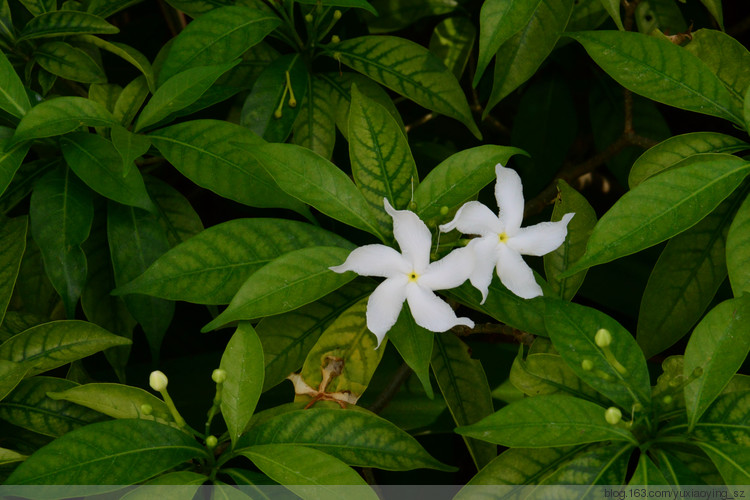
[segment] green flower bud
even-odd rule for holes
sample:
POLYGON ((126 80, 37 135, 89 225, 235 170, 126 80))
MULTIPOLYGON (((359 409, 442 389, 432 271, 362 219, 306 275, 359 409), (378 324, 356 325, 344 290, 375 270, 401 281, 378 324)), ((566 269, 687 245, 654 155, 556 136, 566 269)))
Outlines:
POLYGON ((443 215, 447 215, 449 211, 449 208, 446 206, 442 206, 440 209, 440 214, 443 215))
POLYGON ((618 424, 622 418, 622 413, 618 408, 614 407, 609 407, 605 412, 605 419, 609 424, 614 425, 618 424))
POLYGON ((584 371, 590 371, 594 368, 592 367, 594 366, 592 361, 588 359, 585 359, 581 362, 581 366, 584 371))
POLYGON ((340 10, 336 9, 333 14, 333 18, 334 20, 338 20, 342 17, 342 13, 340 10))
POLYGON ((216 384, 222 383, 226 380, 227 376, 227 374, 225 370, 221 369, 215 369, 212 373, 212 379, 216 384))
POLYGON ((697 367, 693 370, 692 375, 692 377, 697 378, 702 376, 704 372, 703 368, 701 367, 697 367))
POLYGON ((164 373, 158 370, 151 373, 149 379, 149 384, 152 389, 159 392, 164 391, 167 387, 168 383, 168 379, 164 373))
POLYGON ((282 113, 281 109, 277 109, 276 111, 275 109, 274 115, 273 113, 274 118, 279 119, 282 117, 282 113))
POLYGON ((670 395, 666 395, 662 400, 663 404, 668 405, 670 405, 673 401, 673 397, 670 395))
POLYGON ((333 35, 330 42, 335 44, 340 42, 340 37, 336 35, 333 35))
POLYGON ((312 14, 308 13, 309 14, 306 14, 304 18, 307 23, 309 23, 313 22, 313 18, 312 14))
POLYGON ((607 329, 601 328, 596 332, 595 337, 595 342, 598 347, 603 348, 607 347, 611 344, 612 340, 612 335, 607 329))
POLYGON ((212 449, 216 447, 218 443, 218 439, 214 436, 210 435, 206 438, 205 442, 206 446, 210 449, 212 449))
MULTIPOLYGON (((415 211, 417 208, 417 206, 415 202, 414 201, 410 201, 409 206, 408 204, 408 209, 412 211, 415 211)), ((433 223, 434 225, 434 221, 432 221, 433 223)))
POLYGON ((142 406, 141 404, 140 410, 143 415, 151 415, 153 411, 153 407, 151 405, 147 404, 143 404, 142 406))

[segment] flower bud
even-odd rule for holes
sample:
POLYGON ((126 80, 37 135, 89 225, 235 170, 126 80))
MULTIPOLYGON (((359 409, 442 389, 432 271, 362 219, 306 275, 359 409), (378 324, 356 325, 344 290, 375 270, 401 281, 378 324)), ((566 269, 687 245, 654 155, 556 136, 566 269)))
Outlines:
POLYGON ((593 368, 593 362, 589 359, 584 359, 581 363, 581 368, 585 371, 591 371, 593 368))
POLYGON ((601 328, 596 332, 595 337, 595 342, 598 347, 603 348, 607 347, 611 344, 612 340, 612 335, 607 329, 601 328))
POLYGON ((153 411, 153 407, 151 405, 147 404, 143 404, 142 406, 141 404, 140 410, 143 415, 151 415, 153 411))
POLYGON ((340 42, 340 37, 336 35, 333 35, 330 42, 335 44, 340 42))
POLYGON ((662 400, 663 404, 668 405, 670 405, 673 401, 673 397, 670 395, 666 395, 662 400))
POLYGON ((212 373, 212 379, 216 384, 222 383, 226 380, 227 376, 227 374, 225 370, 221 369, 215 369, 212 373))
POLYGON ((151 373, 149 379, 149 384, 152 389, 156 391, 160 392, 166 389, 168 384, 168 379, 164 373, 158 370, 151 373))
POLYGON ((282 112, 280 109, 276 109, 278 110, 275 110, 274 115, 273 113, 274 118, 279 119, 282 117, 282 112))
POLYGON ((340 10, 336 9, 333 14, 333 18, 334 20, 338 20, 342 17, 342 13, 340 10))
POLYGON ((218 439, 214 436, 210 435, 206 438, 205 442, 206 446, 210 449, 212 449, 216 447, 218 443, 218 439))
POLYGON ((704 372, 703 368, 701 367, 697 367, 693 370, 692 375, 692 377, 697 378, 702 376, 704 372))
POLYGON ((605 419, 609 424, 614 425, 618 424, 621 421, 622 415, 621 411, 615 407, 609 407, 605 412, 605 419))
POLYGON ((449 208, 446 206, 442 206, 440 209, 440 214, 443 215, 447 215, 449 211, 449 208))
POLYGON ((309 14, 306 14, 304 18, 307 23, 309 23, 313 22, 313 18, 312 14, 308 13, 309 14))

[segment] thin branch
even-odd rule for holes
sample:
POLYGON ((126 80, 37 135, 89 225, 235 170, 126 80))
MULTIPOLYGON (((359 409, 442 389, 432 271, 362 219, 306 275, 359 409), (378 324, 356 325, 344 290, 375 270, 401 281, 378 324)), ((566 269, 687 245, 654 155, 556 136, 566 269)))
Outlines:
POLYGON ((486 334, 501 338, 508 343, 521 343, 525 345, 531 345, 535 336, 529 333, 504 324, 488 323, 475 325, 474 329, 461 325, 457 325, 450 330, 458 336, 462 337, 471 335, 472 336, 486 334))
POLYGON ((394 374, 384 390, 380 393, 376 399, 368 408, 371 411, 375 413, 380 413, 390 402, 412 373, 411 368, 405 363, 403 363, 394 374))
POLYGON ((407 134, 413 129, 423 125, 435 118, 435 114, 431 112, 424 115, 410 124, 405 125, 405 131, 407 134))

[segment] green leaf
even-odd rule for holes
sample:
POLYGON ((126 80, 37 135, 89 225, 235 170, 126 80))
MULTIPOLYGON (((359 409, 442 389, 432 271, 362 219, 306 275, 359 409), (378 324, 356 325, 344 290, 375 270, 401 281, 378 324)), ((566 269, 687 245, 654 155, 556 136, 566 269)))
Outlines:
POLYGON ((301 201, 310 205, 325 214, 346 224, 368 232, 384 240, 384 238, 372 221, 373 215, 365 198, 345 173, 333 164, 308 149, 289 144, 270 144, 256 145, 242 144, 245 154, 262 165, 284 191, 301 201))
POLYGON ((339 247, 315 246, 291 251, 273 260, 251 275, 242 285, 226 309, 217 317, 203 328, 203 332, 209 331, 233 321, 255 319, 276 314, 287 312, 314 301, 339 288, 356 277, 353 273, 335 273, 328 268, 343 263, 350 251, 339 247))
POLYGON ((544 0, 538 2, 532 15, 516 34, 502 44, 497 52, 495 63, 493 88, 484 111, 485 116, 506 96, 531 77, 552 51, 563 32, 566 26, 573 8, 574 0, 544 0))
MULTIPOLYGON (((668 482, 676 486, 678 490, 681 490, 680 485, 687 485, 706 484, 706 482, 701 476, 705 477, 705 473, 719 475, 711 462, 705 458, 704 453, 697 461, 695 455, 682 454, 678 458, 672 448, 669 453, 661 449, 655 449, 652 454, 662 474, 666 477, 668 482), (712 471, 708 472, 704 466, 707 462, 712 471), (693 458, 693 462, 686 461, 686 457, 693 458), (700 471, 696 470, 695 464, 702 468, 700 471), (688 466, 689 462, 692 468, 688 466)), ((721 480, 720 475, 716 481, 709 481, 710 484, 718 484, 721 480)))
POLYGON ((363 36, 342 41, 334 46, 335 54, 331 49, 326 53, 342 63, 367 76, 422 106, 460 121, 479 139, 481 135, 473 119, 465 97, 455 77, 440 61, 437 57, 424 48, 412 42, 399 37, 379 36, 363 36))
POLYGON ((57 2, 56 0, 20 0, 20 3, 24 5, 29 12, 36 16, 46 12, 55 11, 57 2))
POLYGON ((549 301, 546 307, 546 324, 553 344, 562 357, 578 377, 625 409, 629 409, 637 402, 648 409, 651 402, 651 390, 646 360, 631 334, 612 318, 595 309, 562 301, 549 301), (613 357, 621 366, 620 370, 594 341, 597 331, 603 328, 610 332, 612 339, 609 349, 613 357), (593 365, 590 370, 586 370, 582 365, 586 359, 593 365))
POLYGON ((745 192, 736 192, 696 225, 674 237, 668 242, 652 272, 642 298, 638 320, 637 339, 647 358, 662 351, 675 343, 691 329, 704 313, 727 275, 725 245, 730 225, 742 199, 745 192))
POLYGON ((0 465, 4 465, 22 461, 26 459, 27 456, 5 448, 0 448, 0 465))
POLYGON ((98 135, 85 132, 73 132, 60 138, 61 149, 67 163, 76 174, 80 178, 93 190, 110 199, 126 205, 142 208, 153 213, 156 209, 147 192, 142 176, 134 164, 124 165, 122 158, 112 142, 98 135))
POLYGON ((119 33, 119 29, 98 16, 73 10, 59 10, 40 14, 29 21, 19 35, 17 42, 33 39, 68 35, 97 33, 104 34, 112 34, 119 33))
POLYGON ((741 296, 743 292, 750 292, 750 195, 742 203, 730 225, 728 233, 726 236, 726 263, 728 271, 729 279, 735 297, 741 296))
POLYGON ((245 281, 256 271, 273 260, 291 251, 316 246, 336 246, 349 250, 353 248, 352 244, 332 233, 312 225, 291 220, 259 219, 238 219, 215 225, 165 253, 141 275, 131 282, 118 288, 117 294, 140 293, 173 300, 182 300, 203 304, 228 304, 245 281))
POLYGON ((405 134, 386 109, 359 92, 356 85, 352 83, 351 92, 351 103, 349 115, 349 154, 352 167, 352 175, 375 217, 380 233, 390 238, 392 234, 393 219, 383 210, 383 199, 387 198, 394 208, 403 209, 408 205, 414 188, 419 182, 417 169, 405 134))
POLYGON ((396 322, 388 332, 388 337, 403 359, 418 377, 428 398, 433 399, 434 395, 430 380, 430 363, 432 356, 434 340, 434 333, 416 324, 407 304, 404 304, 396 322))
POLYGON ((38 376, 25 379, 0 403, 0 418, 12 424, 46 436, 59 437, 79 427, 106 419, 102 414, 70 402, 54 400, 46 396, 49 391, 63 391, 78 385, 73 382, 59 378, 38 376))
POLYGON ((0 141, 0 195, 2 195, 10 184, 28 152, 29 148, 28 144, 18 143, 14 145, 9 145, 10 139, 0 141))
POLYGON ((265 366, 265 373, 263 391, 267 390, 285 380, 288 375, 300 368, 320 336, 339 315, 372 291, 373 287, 371 283, 354 281, 310 304, 284 314, 263 318, 255 328, 263 347, 265 366))
POLYGON ((722 154, 707 154, 691 160, 684 166, 666 171, 643 182, 620 198, 610 210, 604 214, 595 227, 589 240, 585 255, 569 268, 562 276, 569 276, 586 268, 611 261, 647 248, 672 237, 692 226, 712 211, 738 187, 750 170, 750 163, 734 156, 722 154))
POLYGON ((149 138, 146 136, 132 133, 123 127, 116 126, 111 129, 111 138, 112 144, 121 158, 123 177, 127 176, 138 158, 147 153, 151 145, 149 138))
POLYGON ((479 56, 472 86, 477 86, 485 70, 503 43, 527 26, 542 0, 509 0, 490 0, 483 3, 480 14, 479 56))
POLYGON ((727 384, 741 366, 750 350, 750 331, 746 327, 750 311, 750 295, 744 295, 739 298, 727 300, 714 307, 695 328, 685 349, 684 366, 684 375, 686 379, 694 375, 696 369, 703 372, 695 380, 685 386, 685 398, 690 430, 694 427, 702 415, 727 384))
POLYGON ((655 36, 664 36, 663 33, 678 34, 687 32, 688 28, 686 23, 679 8, 675 2, 667 0, 651 0, 640 4, 636 7, 634 15, 638 31, 646 35, 655 36))
POLYGON ((227 376, 224 382, 220 408, 228 429, 233 445, 238 446, 238 439, 251 419, 262 390, 264 374, 264 357, 261 343, 255 331, 249 322, 241 322, 228 343, 220 361, 220 368, 226 371, 227 376))
MULTIPOLYGON (((566 27, 566 31, 592 30, 598 28, 610 17, 608 12, 603 4, 602 0, 582 0, 578 2, 574 2, 574 7, 570 18, 566 27)), ((616 0, 605 0, 618 6, 617 11, 618 19, 619 17, 619 2, 616 0)))
POLYGON ((94 14, 103 18, 106 18, 129 7, 138 3, 143 0, 93 0, 88 3, 87 12, 94 14))
POLYGON ((182 123, 158 130, 149 134, 152 143, 178 171, 200 186, 210 190, 221 196, 250 206, 288 208, 304 214, 307 209, 304 205, 281 190, 259 161, 251 157, 235 145, 236 140, 258 145, 262 140, 247 129, 228 122, 217 120, 196 120, 182 123))
POLYGON ((115 104, 113 115, 116 120, 124 127, 129 127, 149 93, 148 80, 142 74, 129 83, 122 91, 115 104))
POLYGON ((432 53, 439 57, 443 63, 454 75, 458 80, 462 76, 475 42, 476 36, 476 29, 469 19, 462 17, 451 17, 443 20, 436 26, 430 39, 429 48, 432 53))
POLYGON ((258 77, 250 93, 245 100, 241 111, 240 124, 270 142, 285 142, 302 107, 297 105, 305 99, 308 88, 308 82, 311 76, 308 72, 303 59, 299 54, 288 54, 278 58, 269 64, 258 77), (294 101, 287 89, 287 76, 294 96, 294 101))
POLYGON ((641 155, 632 166, 628 179, 630 189, 634 188, 649 177, 678 165, 682 161, 694 155, 705 153, 725 153, 730 154, 750 148, 747 143, 731 136, 714 132, 693 132, 672 137, 654 146, 641 155))
POLYGON ((23 364, 5 360, 0 360, 0 401, 17 386, 17 384, 23 380, 27 372, 29 367, 23 364))
POLYGON ((253 428, 241 438, 236 447, 239 454, 246 446, 280 444, 310 447, 327 453, 352 466, 373 467, 385 470, 397 470, 402 471, 420 468, 430 468, 445 471, 452 470, 429 455, 415 439, 388 421, 370 412, 312 407, 311 409, 293 411, 281 414, 253 428))
POLYGON ((29 111, 31 107, 28 96, 19 77, 3 52, 0 56, 0 108, 17 118, 21 118, 29 111))
POLYGON ((187 14, 192 18, 196 18, 212 10, 226 5, 230 5, 231 0, 170 0, 166 2, 174 8, 187 14))
MULTIPOLYGON (((166 232, 157 217, 140 209, 129 207, 109 202, 107 212, 107 226, 109 247, 111 252, 115 283, 119 286, 130 281, 141 274, 158 258, 169 249, 166 232)), ((161 299, 139 295, 127 295, 124 299, 129 311, 142 327, 148 341, 153 357, 157 358, 162 339, 171 322, 174 312, 174 303, 161 299)))
POLYGON ((142 53, 126 44, 108 41, 102 39, 91 35, 81 35, 76 39, 118 56, 132 65, 144 75, 150 89, 155 90, 153 70, 149 61, 142 53))
POLYGON ((520 149, 507 146, 484 145, 461 151, 452 155, 443 161, 432 170, 416 188, 414 192, 414 202, 417 207, 416 212, 423 220, 440 222, 449 220, 449 214, 456 210, 465 202, 470 200, 484 187, 495 179, 495 166, 499 163, 505 165, 514 154, 527 154, 520 149))
POLYGON ((365 0, 297 0, 297 3, 309 5, 318 5, 351 8, 357 8, 365 10, 374 15, 378 15, 378 13, 373 6, 365 0))
POLYGON ((295 144, 308 148, 326 159, 330 159, 333 152, 336 135, 335 120, 334 116, 335 112, 334 102, 331 98, 334 91, 326 81, 309 73, 306 75, 307 85, 307 90, 299 112, 293 125, 293 140, 295 144))
POLYGON ((0 241, 2 241, 2 247, 0 250, 0 324, 2 324, 8 307, 19 272, 22 258, 26 247, 26 237, 28 225, 28 218, 24 216, 11 219, 0 220, 0 241))
POLYGON ((620 11, 620 2, 617 0, 599 0, 604 7, 617 26, 620 31, 625 31, 621 18, 620 11))
POLYGON ((94 324, 77 320, 67 320, 65 321, 55 321, 36 326, 14 336, 0 345, 0 358, 22 364, 29 369, 27 376, 35 375, 83 358, 110 347, 129 344, 130 340, 110 333, 94 324))
POLYGON ((721 0, 701 0, 701 2, 709 12, 716 20, 720 28, 724 30, 723 14, 722 9, 721 0))
MULTIPOLYGON (((449 333, 435 335, 431 365, 441 391, 455 423, 459 426, 474 424, 492 413, 493 409, 492 399, 486 376, 480 362, 471 358, 468 347, 458 338, 449 333)), ((464 440, 476 466, 480 470, 497 455, 497 447, 472 439, 473 436, 464 436, 464 440)))
POLYGON ((586 270, 567 278, 557 278, 560 274, 567 270, 571 263, 579 259, 585 252, 586 245, 597 220, 596 213, 586 199, 577 191, 560 178, 557 182, 558 194, 556 198, 551 220, 559 222, 566 213, 575 213, 573 219, 568 223, 566 239, 560 247, 544 256, 544 267, 547 280, 550 286, 562 300, 569 300, 573 298, 585 279, 586 270))
POLYGON ((18 467, 7 480, 5 484, 105 484, 120 485, 141 482, 162 472, 195 458, 206 458, 207 452, 191 436, 179 430, 151 421, 127 419, 97 423, 72 431, 39 450, 18 467))
POLYGON ((321 451, 301 446, 279 445, 259 445, 243 450, 242 454, 251 460, 264 473, 276 481, 286 486, 294 493, 305 499, 332 498, 359 498, 373 500, 379 498, 357 473, 339 460, 321 451), (356 488, 343 488, 343 484, 360 486, 356 488), (328 489, 326 485, 339 485, 328 489))
MULTIPOLYGON (((176 471, 166 473, 158 476, 142 484, 142 486, 130 490, 124 495, 120 497, 120 500, 149 500, 155 498, 169 499, 188 498, 193 498, 199 490, 200 485, 209 480, 208 476, 194 472, 188 471, 176 471)), ((221 498, 220 493, 228 486, 218 486, 224 484, 217 480, 212 485, 212 500, 217 500, 221 498)))
POLYGON ((154 177, 148 176, 144 178, 146 187, 158 210, 157 217, 165 230, 170 247, 173 247, 204 231, 204 227, 199 216, 195 211, 187 198, 169 184, 154 177))
POLYGON ((67 168, 51 171, 36 183, 30 204, 31 233, 43 256, 46 274, 63 300, 68 318, 74 318, 76 305, 86 281, 87 271, 86 257, 80 245, 88 238, 94 215, 91 192, 67 168))
POLYGON ((301 372, 301 377, 309 386, 317 388, 322 380, 322 368, 328 365, 329 358, 337 358, 343 361, 341 374, 331 380, 325 389, 328 393, 349 391, 356 399, 365 391, 385 351, 385 344, 378 346, 376 337, 366 327, 366 312, 367 300, 363 298, 340 314, 336 320, 325 330, 307 356, 301 372))
POLYGON ((431 16, 437 16, 455 11, 459 4, 456 0, 413 0, 406 2, 399 0, 371 0, 371 4, 379 13, 378 17, 367 16, 367 26, 371 33, 379 33, 400 30, 421 19, 431 16))
POLYGON ((638 445, 635 437, 623 426, 610 425, 604 418, 605 409, 594 403, 565 395, 545 395, 521 400, 513 403, 472 425, 460 427, 456 429, 459 434, 510 447, 555 447, 602 441, 626 441, 638 445))
POLYGON ((595 391, 578 377, 568 366, 559 354, 549 353, 529 353, 525 361, 520 350, 519 354, 514 361, 509 376, 510 382, 525 394, 531 396, 546 394, 566 393, 572 396, 596 402, 601 399, 595 391))
POLYGON ((598 31, 567 34, 583 45, 598 65, 621 85, 647 98, 679 108, 720 117, 740 124, 744 123, 737 106, 729 92, 707 66, 689 52, 670 42, 638 33, 613 31, 598 31))
POLYGON ((588 448, 560 467, 544 479, 542 484, 549 485, 567 484, 572 485, 587 485, 588 489, 576 490, 577 498, 597 498, 599 491, 594 485, 607 485, 622 484, 625 479, 629 460, 634 448, 632 444, 625 444, 616 442, 588 448))
POLYGON ((71 96, 69 97, 59 97, 42 102, 34 107, 24 116, 14 134, 12 141, 16 143, 22 141, 61 135, 75 130, 81 126, 112 126, 117 123, 116 119, 101 105, 89 99, 71 96))
POLYGON ((107 77, 103 70, 95 60, 86 52, 67 43, 59 41, 52 41, 44 44, 36 49, 34 56, 39 65, 54 75, 73 81, 85 83, 107 83, 107 77))
POLYGON ((203 66, 223 64, 233 61, 264 38, 280 24, 280 20, 276 15, 240 6, 227 6, 215 9, 194 20, 174 38, 168 54, 159 72, 158 85, 160 86, 173 76, 188 69, 203 66))
POLYGON ((174 422, 166 403, 150 393, 140 388, 125 385, 110 383, 90 383, 90 384, 71 386, 70 388, 50 390, 46 395, 55 400, 62 400, 71 402, 117 419, 139 419, 153 420, 154 418, 163 423, 174 422), (145 404, 151 406, 152 412, 148 415, 143 414, 142 408, 145 404))
POLYGON ((669 483, 654 462, 645 454, 641 454, 638 461, 638 465, 631 478, 628 484, 631 485, 641 485, 645 486, 654 485, 668 485, 669 483))
POLYGON ((750 483, 750 450, 747 446, 722 443, 704 443, 698 442, 697 444, 709 457, 716 466, 727 485, 744 485, 750 483))
POLYGON ((158 88, 141 112, 134 127, 134 132, 138 132, 167 118, 174 113, 186 107, 194 102, 225 72, 239 64, 239 59, 229 62, 229 63, 191 68, 175 75, 158 88))
MULTIPOLYGON (((693 433, 699 440, 706 441, 742 445, 746 446, 750 445, 750 391, 746 390, 720 395, 706 411, 699 422, 694 426, 693 433)), ((677 425, 669 430, 683 430, 688 425, 677 425)))

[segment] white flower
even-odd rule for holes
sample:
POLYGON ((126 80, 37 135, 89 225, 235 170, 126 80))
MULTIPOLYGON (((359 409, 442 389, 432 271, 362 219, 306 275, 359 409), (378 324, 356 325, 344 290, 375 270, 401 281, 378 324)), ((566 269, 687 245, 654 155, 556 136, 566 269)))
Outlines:
POLYGON ((470 277, 470 281, 483 295, 483 304, 486 299, 494 268, 503 285, 516 295, 526 299, 542 295, 542 290, 535 280, 531 269, 524 261, 520 255, 542 256, 558 248, 564 241, 567 234, 567 225, 575 213, 568 213, 558 222, 544 222, 525 228, 521 228, 524 206, 521 179, 515 171, 497 164, 496 171, 497 181, 495 191, 499 212, 498 217, 486 206, 476 201, 468 202, 461 207, 451 222, 440 226, 442 233, 455 229, 465 234, 477 234, 479 238, 472 239, 466 248, 473 251, 475 258, 475 267, 470 277))
POLYGON ((396 210, 384 199, 385 210, 393 219, 393 232, 401 250, 400 254, 393 248, 378 244, 366 245, 353 250, 342 265, 331 267, 332 271, 338 272, 353 271, 361 275, 382 277, 386 278, 373 292, 368 301, 366 317, 368 329, 377 336, 379 346, 388 330, 395 324, 406 299, 416 323, 423 328, 435 332, 443 332, 457 325, 475 326, 469 318, 458 318, 448 304, 435 295, 433 291, 457 287, 467 279, 473 270, 473 254, 465 248, 455 250, 441 260, 430 263, 431 234, 426 225, 413 212, 406 210, 396 210))

